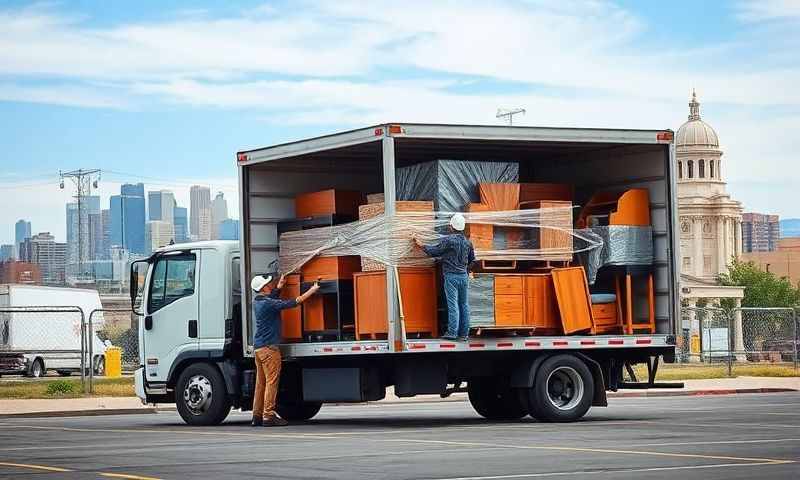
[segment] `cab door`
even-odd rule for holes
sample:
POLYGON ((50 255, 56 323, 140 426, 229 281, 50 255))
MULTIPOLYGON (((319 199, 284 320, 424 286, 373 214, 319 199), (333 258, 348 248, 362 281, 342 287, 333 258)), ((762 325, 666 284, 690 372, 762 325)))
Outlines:
POLYGON ((186 252, 177 252, 159 257, 151 269, 145 305, 143 337, 143 355, 148 384, 166 382, 172 365, 181 356, 190 355, 198 349, 198 337, 199 301, 198 280, 201 250, 186 252))

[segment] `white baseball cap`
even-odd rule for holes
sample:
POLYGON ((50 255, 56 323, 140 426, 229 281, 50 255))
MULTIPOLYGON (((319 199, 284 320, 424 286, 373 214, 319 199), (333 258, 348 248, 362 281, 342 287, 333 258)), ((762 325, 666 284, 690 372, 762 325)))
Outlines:
POLYGON ((451 218, 449 223, 452 228, 458 231, 463 231, 465 228, 465 219, 463 215, 459 213, 455 213, 451 218))
POLYGON ((272 281, 273 277, 272 275, 256 275, 251 281, 250 285, 252 289, 257 292, 261 290, 264 286, 268 284, 272 281))

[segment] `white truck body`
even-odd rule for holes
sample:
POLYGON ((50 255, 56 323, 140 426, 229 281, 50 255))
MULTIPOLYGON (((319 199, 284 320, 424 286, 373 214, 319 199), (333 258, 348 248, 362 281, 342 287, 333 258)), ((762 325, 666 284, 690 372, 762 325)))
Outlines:
MULTIPOLYGON (((64 374, 81 371, 81 314, 76 311, 54 311, 47 311, 47 307, 78 307, 83 311, 84 321, 88 322, 90 313, 102 308, 98 292, 93 290, 9 284, 0 286, 0 374, 22 374, 38 376, 51 369, 64 374), (42 371, 34 371, 37 362, 42 371), (25 307, 30 307, 32 311, 24 311, 25 307)), ((106 345, 95 335, 91 338, 95 363, 104 355, 106 345)), ((102 327, 104 321, 102 312, 97 312, 91 317, 96 330, 102 327)))
MULTIPOLYGON (((278 223, 296 217, 294 199, 297 194, 328 189, 357 190, 369 193, 384 192, 386 214, 395 213, 395 169, 436 159, 508 160, 520 163, 520 182, 571 183, 586 193, 607 189, 645 188, 649 191, 655 257, 653 302, 655 331, 645 335, 520 336, 478 339, 468 342, 406 338, 401 322, 393 269, 387 270, 388 339, 380 340, 313 341, 280 345, 284 358, 277 412, 291 421, 312 418, 323 403, 375 401, 384 397, 388 385, 400 396, 427 394, 449 395, 466 382, 475 411, 488 418, 509 419, 530 415, 546 421, 572 421, 582 417, 591 405, 606 406, 606 390, 653 387, 659 358, 674 360, 678 301, 676 174, 671 130, 631 130, 407 124, 385 124, 238 153, 241 223, 240 242, 200 242, 159 248, 147 261, 140 312, 140 368, 135 374, 137 394, 147 403, 176 403, 183 419, 190 424, 215 424, 223 421, 231 407, 251 409, 254 384, 252 294, 247 287, 253 275, 262 273, 278 254, 278 223), (627 381, 623 369, 644 362, 653 373, 649 382, 627 381), (561 402, 552 387, 563 393, 560 384, 571 384, 569 402, 561 402)), ((648 314, 642 292, 634 291, 637 319, 648 314)), ((131 285, 140 284, 132 266, 131 285)))

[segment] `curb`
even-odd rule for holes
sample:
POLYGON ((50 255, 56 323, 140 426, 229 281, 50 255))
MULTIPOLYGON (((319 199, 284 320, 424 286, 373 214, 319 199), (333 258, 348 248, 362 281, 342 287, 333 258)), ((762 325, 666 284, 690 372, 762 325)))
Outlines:
POLYGON ((145 408, 109 409, 72 410, 74 411, 56 411, 30 412, 14 414, 0 414, 0 419, 21 418, 42 418, 65 417, 94 416, 137 414, 152 414, 157 413, 157 409, 152 407, 145 408))

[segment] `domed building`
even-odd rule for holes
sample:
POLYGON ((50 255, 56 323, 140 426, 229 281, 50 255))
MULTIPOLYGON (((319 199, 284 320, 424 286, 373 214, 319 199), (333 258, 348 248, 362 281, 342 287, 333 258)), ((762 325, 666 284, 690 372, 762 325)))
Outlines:
MULTIPOLYGON (((733 298, 738 307, 744 295, 744 287, 720 286, 718 280, 719 274, 726 273, 731 262, 742 254, 742 205, 727 193, 723 174, 724 170, 723 155, 717 133, 712 127, 701 119, 699 102, 694 91, 689 106, 688 120, 678 130, 675 136, 677 169, 678 178, 677 183, 680 244, 681 296, 691 308, 701 299, 710 304, 718 303, 720 298, 733 298)), ((700 325, 692 309, 682 321, 685 332, 695 338, 700 335, 700 325)), ((737 313, 734 327, 737 350, 743 350, 742 339, 741 314, 737 313)))

